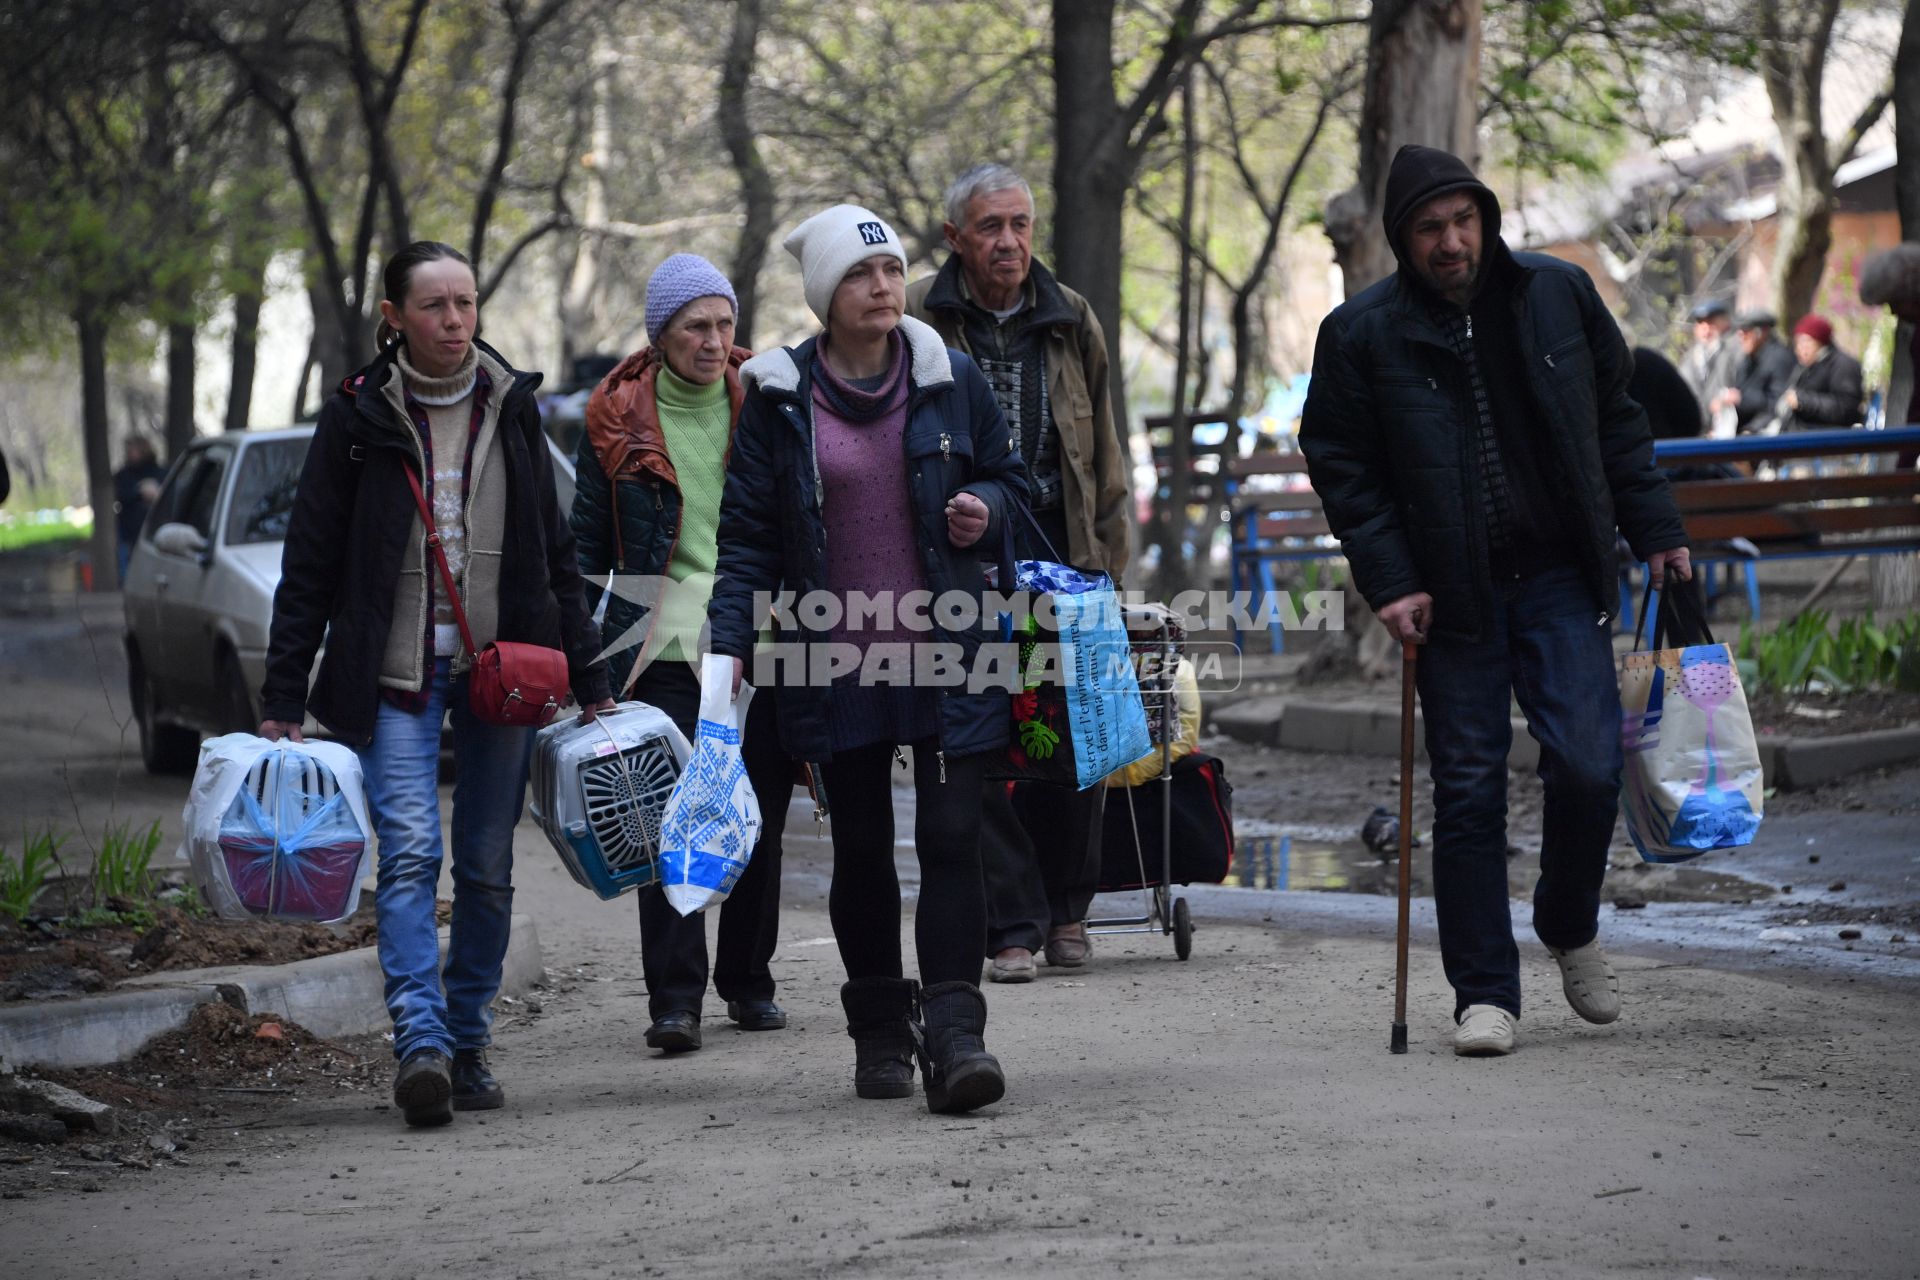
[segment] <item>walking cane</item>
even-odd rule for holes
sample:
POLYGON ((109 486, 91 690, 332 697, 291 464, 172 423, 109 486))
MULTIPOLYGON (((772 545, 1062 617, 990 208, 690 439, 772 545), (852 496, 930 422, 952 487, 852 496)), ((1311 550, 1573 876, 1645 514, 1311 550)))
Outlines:
POLYGON ((1401 717, 1398 900, 1394 1021, 1391 1030, 1390 1053, 1407 1054, 1406 998, 1410 923, 1410 908, 1414 742, 1415 675, 1418 645, 1407 641, 1403 647, 1401 717))

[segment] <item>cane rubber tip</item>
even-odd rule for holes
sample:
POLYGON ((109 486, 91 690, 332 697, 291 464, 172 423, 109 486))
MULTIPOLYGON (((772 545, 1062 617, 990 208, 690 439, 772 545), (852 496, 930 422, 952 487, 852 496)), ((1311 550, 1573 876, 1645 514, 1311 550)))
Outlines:
POLYGON ((1406 1024, 1393 1024, 1391 1032, 1390 1052, 1394 1054, 1406 1054, 1408 1050, 1407 1029, 1406 1024))

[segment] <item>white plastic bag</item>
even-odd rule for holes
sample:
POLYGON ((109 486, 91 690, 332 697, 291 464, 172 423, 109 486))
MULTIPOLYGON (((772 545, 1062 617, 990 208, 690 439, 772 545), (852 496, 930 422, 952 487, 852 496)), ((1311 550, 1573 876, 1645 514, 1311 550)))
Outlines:
POLYGON ((204 901, 223 919, 260 917, 332 923, 351 917, 358 908, 361 881, 373 873, 375 849, 359 759, 351 749, 335 742, 277 742, 237 732, 204 741, 184 812, 185 836, 177 856, 187 862, 204 901))
POLYGON ((669 902, 684 916, 723 902, 745 869, 762 828, 762 814, 746 773, 742 751, 743 730, 754 689, 743 681, 737 700, 730 697, 732 658, 710 653, 703 662, 701 701, 692 754, 666 806, 661 829, 660 870, 662 888, 669 902))

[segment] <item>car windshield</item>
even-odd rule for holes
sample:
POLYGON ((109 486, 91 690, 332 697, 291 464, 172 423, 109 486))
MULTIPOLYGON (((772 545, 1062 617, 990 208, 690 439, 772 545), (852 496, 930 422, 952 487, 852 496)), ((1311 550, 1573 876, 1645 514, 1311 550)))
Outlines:
POLYGON ((226 541, 230 546, 283 541, 310 437, 304 437, 256 443, 244 450, 227 518, 226 541))

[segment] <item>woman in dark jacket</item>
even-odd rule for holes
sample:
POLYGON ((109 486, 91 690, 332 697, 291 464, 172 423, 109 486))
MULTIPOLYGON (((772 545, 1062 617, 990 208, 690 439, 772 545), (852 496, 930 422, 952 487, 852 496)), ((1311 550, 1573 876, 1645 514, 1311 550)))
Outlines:
MULTIPOLYGON (((688 738, 694 738, 700 700, 698 641, 713 581, 717 524, 726 454, 743 395, 737 367, 752 354, 731 344, 738 305, 730 282, 706 259, 683 253, 666 258, 649 279, 645 310, 649 345, 615 367, 588 399, 571 520, 591 609, 609 572, 616 581, 603 621, 613 676, 625 694, 665 711, 688 738)), ((714 983, 732 1021, 744 1031, 785 1028, 769 965, 777 940, 781 847, 793 770, 779 746, 773 697, 753 700, 741 742, 749 779, 759 801, 764 827, 746 868, 721 907, 714 983)), ((646 1044, 669 1053, 697 1049, 709 963, 704 912, 682 917, 656 885, 638 894, 643 966, 651 1011, 646 1044)))
POLYGON ((742 369, 747 391, 722 503, 717 580, 709 612, 713 651, 747 660, 767 596, 792 590, 799 608, 782 614, 779 638, 795 661, 783 664, 777 689, 783 742, 795 758, 824 762, 835 848, 830 913, 849 980, 841 994, 856 1049, 855 1093, 871 1099, 912 1095, 916 988, 902 975, 890 773, 897 747, 912 747, 918 811, 914 838, 923 882, 915 916, 927 1103, 934 1112, 962 1112, 995 1102, 1005 1091, 1000 1065, 984 1048, 985 1003, 977 984, 986 934, 977 803, 989 758, 1007 745, 1009 717, 1008 681, 982 678, 982 644, 994 620, 982 616, 985 552, 1011 581, 1007 522, 1026 499, 1025 478, 1002 415, 979 369, 923 323, 904 317, 906 258, 895 231, 869 210, 841 204, 807 219, 785 241, 802 265, 807 302, 826 329, 817 339, 756 357, 742 369), (855 593, 883 604, 878 622, 855 619, 843 607, 855 593), (918 591, 973 609, 914 609, 918 591), (954 659, 945 683, 930 674, 936 649, 954 659))
POLYGON ((376 908, 386 1001, 394 1024, 395 1100, 409 1125, 445 1124, 453 1111, 499 1108, 504 1096, 484 1057, 510 928, 512 836, 523 802, 533 729, 480 722, 467 704, 467 653, 407 475, 419 478, 478 647, 500 639, 564 650, 575 696, 589 711, 611 705, 595 627, 584 605, 572 539, 558 505, 533 393, 540 375, 519 373, 477 339, 477 290, 467 261, 449 245, 419 241, 385 265, 379 357, 345 382, 324 407, 306 458, 286 537, 263 691, 262 737, 299 739, 306 714, 359 750, 378 841, 376 908), (443 858, 438 789, 441 724, 450 713, 455 761, 452 934, 442 977, 434 900, 443 858), (307 675, 324 636, 325 654, 310 692, 307 675))

